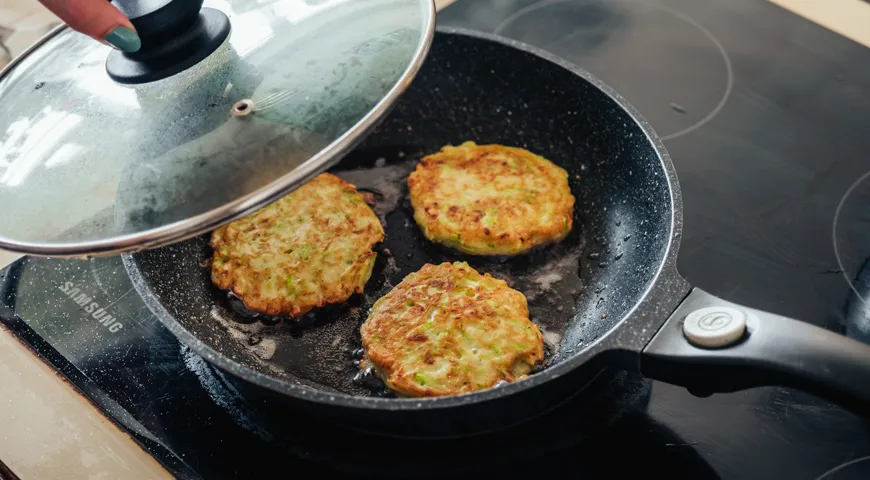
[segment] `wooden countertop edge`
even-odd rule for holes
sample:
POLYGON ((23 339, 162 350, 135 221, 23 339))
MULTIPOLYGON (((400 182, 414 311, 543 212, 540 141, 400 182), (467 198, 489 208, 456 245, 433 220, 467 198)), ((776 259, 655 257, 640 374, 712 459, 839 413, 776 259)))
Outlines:
POLYGON ((56 371, 4 326, 0 324, 0 423, 0 457, 8 469, 22 480, 54 478, 97 478, 173 479, 172 475, 129 436, 104 416, 102 412, 64 379, 56 371))
POLYGON ((860 0, 767 0, 777 5, 865 46, 870 47, 870 3, 860 0))

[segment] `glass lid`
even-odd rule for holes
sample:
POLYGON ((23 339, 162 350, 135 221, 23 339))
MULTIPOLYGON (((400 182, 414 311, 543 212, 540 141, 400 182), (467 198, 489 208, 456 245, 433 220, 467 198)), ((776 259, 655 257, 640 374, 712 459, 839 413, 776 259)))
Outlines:
POLYGON ((115 0, 138 29, 144 47, 136 54, 123 54, 67 28, 58 29, 5 69, 0 83, 0 248, 27 254, 54 256, 98 256, 151 248, 198 235, 266 206, 338 162, 382 118, 419 70, 434 35, 434 6, 432 0, 206 0, 200 10, 201 0, 115 0), (176 24, 148 24, 156 9, 176 24))

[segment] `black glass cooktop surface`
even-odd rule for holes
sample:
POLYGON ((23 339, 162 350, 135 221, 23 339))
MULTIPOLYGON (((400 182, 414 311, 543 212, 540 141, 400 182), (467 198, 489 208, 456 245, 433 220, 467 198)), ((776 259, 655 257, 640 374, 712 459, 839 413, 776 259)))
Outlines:
MULTIPOLYGON (((460 0, 440 14, 438 23, 492 32, 538 46, 579 65, 609 83, 638 108, 662 136, 676 166, 683 193, 685 225, 678 267, 690 282, 724 299, 798 318, 870 343, 870 134, 870 50, 761 0, 564 0, 460 0)), ((180 478, 230 478, 256 476, 277 468, 284 475, 313 471, 352 477, 392 478, 495 475, 509 477, 561 473, 591 476, 606 469, 608 476, 660 473, 676 478, 870 478, 870 431, 866 422, 829 403, 790 389, 767 388, 697 399, 681 389, 626 373, 606 372, 590 390, 540 418, 512 429, 471 439, 428 441, 392 440, 341 430, 288 410, 281 428, 264 420, 219 372, 177 342, 156 320, 134 291, 119 258, 83 260, 24 259, 2 272, 2 321, 44 356, 180 478)))

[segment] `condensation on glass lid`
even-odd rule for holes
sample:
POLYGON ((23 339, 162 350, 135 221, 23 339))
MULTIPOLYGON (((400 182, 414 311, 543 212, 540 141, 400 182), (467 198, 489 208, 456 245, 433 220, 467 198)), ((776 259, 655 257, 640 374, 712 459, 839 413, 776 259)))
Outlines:
POLYGON ((266 205, 337 162, 388 109, 417 72, 434 34, 434 6, 430 0, 275 0, 212 0, 204 5, 224 12, 232 23, 229 38, 205 60, 178 74, 155 82, 132 85, 116 83, 106 75, 106 58, 111 48, 64 28, 11 67, 0 81, 0 204, 0 248, 38 255, 77 256, 103 255, 154 247, 199 234, 266 205))

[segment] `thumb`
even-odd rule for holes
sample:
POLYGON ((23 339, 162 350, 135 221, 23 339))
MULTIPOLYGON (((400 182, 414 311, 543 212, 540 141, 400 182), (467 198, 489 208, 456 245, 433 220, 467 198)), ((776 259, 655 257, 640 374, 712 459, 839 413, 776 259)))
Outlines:
POLYGON ((138 51, 141 45, 141 41, 132 24, 120 11, 106 0, 39 0, 44 6, 56 15, 72 29, 89 36, 99 41, 110 45, 124 52, 133 52, 138 51))

